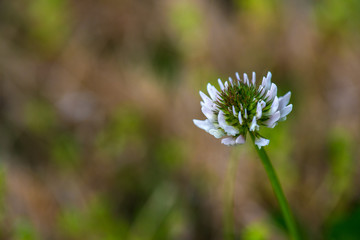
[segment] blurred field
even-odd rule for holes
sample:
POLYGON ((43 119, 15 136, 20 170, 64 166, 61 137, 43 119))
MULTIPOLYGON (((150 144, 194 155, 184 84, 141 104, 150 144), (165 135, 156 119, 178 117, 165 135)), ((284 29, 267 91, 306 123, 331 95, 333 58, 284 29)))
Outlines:
POLYGON ((287 121, 264 133, 271 141, 268 150, 305 239, 344 240, 360 239, 360 152, 357 146, 360 142, 360 2, 356 0, 283 1, 279 0, 169 0, 149 1, 129 0, 83 1, 59 0, 11 0, 0 3, 0 239, 28 240, 43 239, 93 239, 160 240, 164 239, 199 240, 222 239, 225 177, 229 157, 233 154, 239 159, 235 196, 236 237, 243 240, 288 239, 279 208, 264 171, 250 142, 233 150, 194 126, 192 118, 202 119, 198 90, 206 91, 207 81, 215 84, 218 77, 225 79, 236 72, 257 73, 258 80, 270 70, 281 95, 291 90, 294 108, 287 121))

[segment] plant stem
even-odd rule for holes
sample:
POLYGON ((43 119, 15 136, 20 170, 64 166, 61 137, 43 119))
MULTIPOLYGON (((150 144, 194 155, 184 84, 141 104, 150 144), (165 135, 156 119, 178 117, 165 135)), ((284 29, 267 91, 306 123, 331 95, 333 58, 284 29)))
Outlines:
POLYGON ((234 227, 234 188, 236 180, 237 164, 238 163, 235 152, 236 152, 236 149, 233 149, 233 151, 230 157, 229 165, 227 171, 226 180, 225 185, 226 183, 224 195, 225 196, 224 201, 225 205, 224 214, 224 218, 225 222, 224 227, 224 239, 229 240, 231 240, 235 238, 234 227))
POLYGON ((300 238, 293 216, 290 209, 286 198, 284 194, 281 186, 275 171, 267 154, 263 147, 259 149, 257 145, 255 145, 255 138, 253 134, 249 131, 251 137, 253 141, 255 147, 265 169, 269 179, 274 192, 277 198, 281 208, 287 227, 292 239, 295 240, 299 240, 300 238))

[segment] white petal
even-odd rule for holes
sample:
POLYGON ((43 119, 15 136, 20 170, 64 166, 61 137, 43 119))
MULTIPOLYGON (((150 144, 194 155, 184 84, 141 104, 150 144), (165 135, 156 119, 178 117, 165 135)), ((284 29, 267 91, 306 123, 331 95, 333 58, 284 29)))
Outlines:
POLYGON ((252 74, 252 83, 254 87, 256 84, 256 74, 254 71, 252 74))
POLYGON ((235 140, 236 144, 244 144, 246 141, 244 136, 240 135, 236 138, 236 142, 235 140))
POLYGON ((241 114, 241 111, 239 111, 238 117, 240 125, 242 125, 243 121, 241 114))
POLYGON ((267 115, 271 115, 277 111, 278 109, 279 101, 277 97, 275 95, 275 97, 272 104, 270 109, 268 113, 267 114, 267 115))
POLYGON ((216 106, 211 102, 212 103, 208 102, 206 103, 202 101, 201 100, 200 105, 203 107, 205 107, 211 110, 215 110, 214 106, 216 106))
POLYGON ((228 82, 226 80, 224 84, 224 89, 228 89, 228 82))
POLYGON ((233 85, 233 81, 231 77, 229 77, 229 81, 230 85, 233 85))
POLYGON ((219 77, 218 81, 220 88, 223 92, 224 89, 224 86, 220 78, 219 77))
POLYGON ((205 106, 204 105, 201 109, 203 113, 209 120, 213 121, 217 118, 216 117, 213 111, 205 106))
POLYGON ((236 140, 232 137, 228 137, 223 139, 222 138, 221 143, 228 146, 232 146, 236 144, 236 140))
POLYGON ((292 111, 293 105, 291 104, 285 107, 286 108, 281 109, 280 114, 281 112, 280 118, 284 118, 285 117, 292 111))
POLYGON ((245 108, 244 112, 245 112, 244 114, 244 118, 247 119, 248 117, 247 113, 247 109, 245 108))
POLYGON ((275 126, 276 122, 280 119, 280 113, 278 110, 277 112, 270 116, 270 118, 268 120, 264 121, 264 125, 265 124, 270 128, 276 127, 275 126))
POLYGON ((237 116, 236 111, 234 106, 233 104, 232 109, 233 115, 236 117, 237 116))
POLYGON ((272 75, 271 72, 268 72, 267 77, 265 78, 269 79, 267 81, 267 89, 269 89, 271 85, 271 79, 272 75))
POLYGON ((272 73, 268 72, 267 77, 263 77, 263 80, 261 85, 262 85, 265 90, 269 90, 271 86, 271 74, 272 73))
POLYGON ((201 120, 193 119, 194 124, 201 129, 205 130, 207 133, 210 129, 214 128, 214 126, 212 122, 207 119, 205 120, 201 120))
POLYGON ((228 126, 225 119, 225 115, 224 115, 223 111, 220 110, 218 116, 218 122, 221 128, 223 128, 223 129, 228 126))
POLYGON ((234 127, 227 124, 225 119, 225 115, 224 115, 223 111, 219 111, 218 118, 218 122, 221 128, 225 130, 224 131, 230 135, 234 136, 235 135, 239 133, 239 131, 235 128, 234 127))
POLYGON ((212 104, 213 102, 208 96, 201 91, 199 91, 200 95, 206 105, 207 104, 209 103, 212 104))
POLYGON ((267 82, 267 78, 265 77, 264 76, 261 84, 259 87, 259 90, 261 87, 261 93, 263 93, 266 89, 267 82))
POLYGON ((207 89, 209 94, 212 100, 215 101, 217 100, 217 97, 219 93, 216 88, 209 83, 208 82, 207 89))
POLYGON ((250 126, 250 129, 248 130, 252 131, 259 130, 259 127, 256 121, 256 116, 254 116, 252 122, 250 126))
POLYGON ((225 136, 225 134, 219 129, 211 129, 210 128, 209 133, 215 137, 216 138, 220 138, 225 136))
POLYGON ((260 137, 259 137, 255 139, 255 144, 260 148, 269 144, 270 141, 267 139, 260 137))
POLYGON ((264 95, 266 91, 265 87, 262 85, 260 85, 258 89, 258 91, 260 94, 260 96, 264 96, 264 95))
POLYGON ((241 81, 240 77, 238 72, 235 73, 235 74, 238 81, 241 81))
POLYGON ((273 83, 272 82, 270 90, 268 92, 265 97, 265 99, 270 100, 274 98, 277 94, 277 86, 273 83))
POLYGON ((285 96, 279 97, 279 108, 280 110, 284 108, 285 108, 285 106, 289 103, 291 95, 291 94, 290 90, 289 92, 284 95, 285 96))
POLYGON ((259 119, 261 118, 262 114, 262 103, 260 100, 257 104, 256 114, 256 118, 259 119))
POLYGON ((249 80, 247 74, 245 73, 243 74, 244 78, 244 83, 248 85, 249 87, 250 83, 249 85, 249 80))
POLYGON ((208 111, 213 111, 218 109, 217 105, 215 104, 214 103, 208 96, 201 91, 199 91, 200 95, 203 100, 203 101, 200 102, 200 103, 203 108, 208 108, 204 111, 207 113, 205 114, 203 110, 203 113, 206 115, 204 116, 208 116, 206 114, 209 114, 210 118, 212 118, 211 116, 212 114, 208 111))

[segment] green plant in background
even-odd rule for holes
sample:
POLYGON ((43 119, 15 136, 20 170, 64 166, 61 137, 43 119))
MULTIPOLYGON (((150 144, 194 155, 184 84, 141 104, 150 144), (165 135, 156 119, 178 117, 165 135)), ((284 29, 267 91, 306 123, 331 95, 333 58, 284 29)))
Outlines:
POLYGON ((56 126, 57 122, 57 118, 56 113, 52 105, 43 99, 35 98, 30 100, 29 100, 25 106, 24 114, 24 118, 23 120, 27 129, 33 133, 39 135, 45 135, 49 134, 53 131, 56 126))
POLYGON ((250 224, 246 227, 242 235, 242 239, 247 240, 262 240, 269 239, 269 229, 267 225, 265 223, 261 222, 255 222, 250 224))
MULTIPOLYGON (((263 147, 269 144, 269 140, 262 137, 259 132, 260 126, 265 126, 273 129, 279 121, 286 120, 286 116, 292 111, 292 104, 288 105, 291 93, 289 92, 281 97, 277 98, 277 86, 271 82, 271 73, 269 72, 258 88, 256 85, 256 77, 254 71, 252 77, 251 83, 246 73, 242 80, 237 72, 235 81, 230 77, 224 84, 220 79, 218 80, 221 90, 219 91, 209 83, 207 87, 210 98, 200 91, 203 101, 201 101, 202 111, 207 118, 206 120, 194 120, 194 124, 217 138, 223 138, 221 142, 226 145, 230 146, 245 143, 247 132, 249 133, 259 156, 266 171, 276 196, 278 200, 286 223, 289 231, 293 239, 300 239, 293 217, 275 171, 263 147)), ((231 214, 232 204, 229 204, 226 211, 225 237, 232 240, 233 236, 232 227, 233 223, 231 214)), ((233 184, 231 183, 235 178, 235 172, 230 170, 236 166, 232 164, 229 171, 229 192, 233 192, 233 184)))
MULTIPOLYGON (((162 239, 164 238, 159 236, 155 237, 161 229, 161 225, 166 223, 169 218, 174 210, 176 203, 177 194, 175 188, 169 184, 163 183, 156 188, 149 199, 141 209, 136 217, 134 222, 129 231, 127 239, 132 240, 162 239)), ((170 225, 166 227, 171 228, 170 225)))
POLYGON ((144 120, 139 111, 132 106, 123 106, 122 108, 112 114, 110 117, 109 123, 106 126, 98 135, 96 141, 97 146, 100 152, 105 155, 113 158, 121 154, 127 147, 127 145, 132 144, 137 146, 141 145, 144 138, 144 120))
POLYGON ((328 201, 328 205, 331 210, 331 213, 325 223, 325 233, 326 239, 344 239, 348 240, 357 239, 360 234, 359 221, 360 223, 360 209, 358 205, 350 203, 352 194, 357 186, 355 182, 356 172, 354 165, 356 165, 356 160, 354 154, 356 147, 356 142, 351 135, 349 131, 342 127, 335 127, 330 132, 328 138, 328 150, 330 171, 328 172, 324 182, 328 187, 333 196, 328 201))
MULTIPOLYGON (((0 165, 0 228, 4 225, 5 207, 5 171, 4 166, 1 162, 0 165)), ((1 238, 1 233, 0 236, 1 238)))
POLYGON ((95 238, 109 240, 124 239, 128 228, 128 225, 124 219, 117 217, 107 199, 102 196, 96 196, 87 206, 82 209, 67 206, 57 219, 58 227, 62 234, 63 239, 88 239, 95 238))
POLYGON ((49 1, 45 0, 35 0, 29 2, 29 6, 25 9, 29 19, 30 26, 29 31, 30 35, 33 39, 34 44, 38 47, 40 51, 47 53, 52 53, 57 51, 61 47, 69 33, 70 27, 68 4, 66 0, 53 0, 49 1))
POLYGON ((32 223, 27 220, 23 219, 18 219, 15 224, 14 229, 14 239, 23 240, 35 240, 40 239, 32 223))

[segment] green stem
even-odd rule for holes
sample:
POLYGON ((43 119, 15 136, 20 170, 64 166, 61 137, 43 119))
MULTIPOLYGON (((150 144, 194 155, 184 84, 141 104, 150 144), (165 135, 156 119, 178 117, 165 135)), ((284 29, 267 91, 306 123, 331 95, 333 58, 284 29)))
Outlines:
POLYGON ((268 156, 265 151, 263 147, 259 149, 257 145, 255 145, 255 138, 253 134, 249 131, 251 137, 253 141, 255 147, 265 169, 268 176, 274 192, 277 198, 281 208, 287 227, 290 234, 293 240, 299 240, 300 238, 294 219, 283 191, 275 171, 268 156))
POLYGON ((227 171, 226 180, 225 185, 226 183, 224 195, 225 196, 224 201, 225 205, 224 214, 224 218, 225 222, 224 227, 224 239, 229 240, 231 240, 235 238, 234 227, 234 188, 236 180, 236 176, 237 164, 238 163, 235 152, 236 152, 234 148, 231 156, 230 157, 229 165, 227 171))

